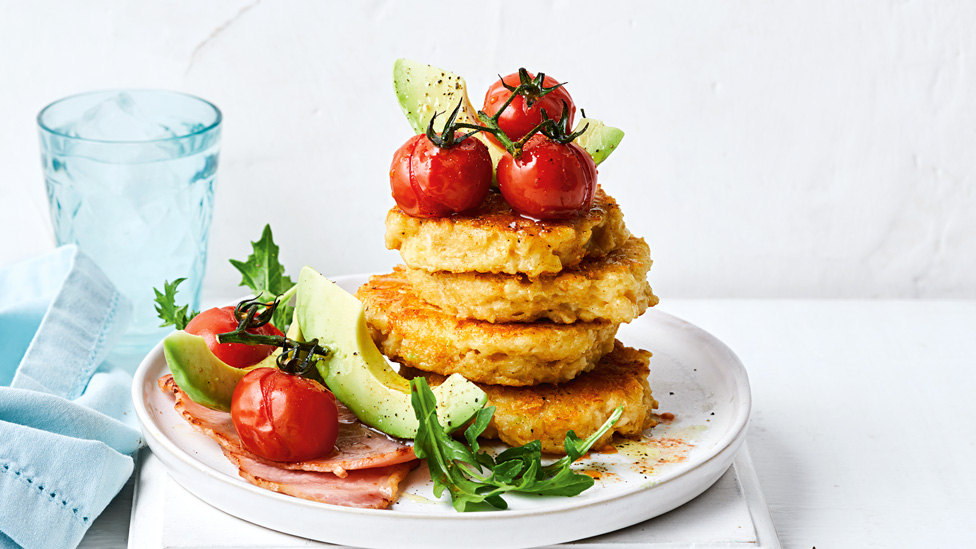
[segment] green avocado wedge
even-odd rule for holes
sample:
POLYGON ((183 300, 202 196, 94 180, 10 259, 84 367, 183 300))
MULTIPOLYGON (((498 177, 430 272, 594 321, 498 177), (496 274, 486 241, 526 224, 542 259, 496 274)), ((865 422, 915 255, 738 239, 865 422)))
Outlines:
MULTIPOLYGON (((458 75, 433 66, 401 58, 394 62, 394 88, 402 111, 416 134, 425 133, 434 113, 441 113, 434 129, 439 132, 444 128, 442 123, 447 120, 447 116, 461 101, 461 109, 456 119, 457 122, 478 124, 477 110, 470 101, 464 79, 458 75)), ((488 140, 481 132, 475 136, 487 145, 492 161, 495 167, 504 153, 504 149, 488 140)))
MULTIPOLYGON (((331 350, 328 357, 317 362, 317 368, 323 380, 330 390, 366 424, 393 436, 412 439, 417 433, 418 421, 412 407, 409 382, 392 369, 371 338, 367 327, 363 305, 359 300, 311 268, 305 266, 300 273, 295 317, 305 341, 314 339, 331 350)), ((437 401, 438 420, 449 432, 463 426, 486 404, 487 397, 481 389, 456 373, 434 390, 437 401)))
MULTIPOLYGON (((477 110, 470 101, 464 79, 460 76, 445 70, 419 62, 401 58, 395 61, 393 75, 395 93, 402 110, 415 133, 424 133, 435 112, 443 113, 437 122, 446 121, 446 117, 461 101, 461 108, 456 121, 478 124, 477 110)), ((607 125, 597 119, 583 118, 577 123, 576 131, 589 124, 588 130, 574 141, 590 154, 597 166, 604 161, 616 148, 624 135, 623 131, 607 125)), ((497 166, 499 159, 506 152, 479 133, 477 137, 488 146, 493 166, 497 166)), ((441 131, 442 127, 435 123, 435 130, 441 131)))
MULTIPOLYGON (((429 65, 405 59, 397 59, 394 64, 394 88, 400 105, 408 121, 416 134, 425 133, 434 113, 442 113, 439 122, 447 120, 445 114, 450 113, 460 101, 462 106, 456 121, 461 122, 477 123, 476 112, 469 99, 464 79, 454 73, 429 65)), ((434 129, 440 132, 440 126, 434 129)))
POLYGON ((609 126, 598 120, 587 118, 583 118, 577 122, 574 132, 586 127, 586 131, 575 139, 574 142, 588 152, 597 166, 601 163, 617 148, 625 133, 620 129, 609 126))
POLYGON ((190 334, 184 331, 174 331, 163 340, 163 350, 166 361, 177 385, 183 391, 195 402, 215 410, 230 411, 232 394, 237 384, 251 370, 267 365, 263 362, 247 368, 235 368, 223 362, 211 352, 203 337, 190 334))

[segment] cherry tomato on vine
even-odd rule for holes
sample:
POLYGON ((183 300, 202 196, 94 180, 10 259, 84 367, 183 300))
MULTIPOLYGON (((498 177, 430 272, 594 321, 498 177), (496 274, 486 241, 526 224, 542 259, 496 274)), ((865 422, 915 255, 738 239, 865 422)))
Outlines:
MULTIPOLYGON (((542 121, 542 110, 545 110, 549 118, 558 120, 563 110, 563 101, 568 107, 568 126, 573 126, 576 109, 575 103, 566 88, 561 86, 532 102, 532 107, 527 107, 526 98, 520 94, 512 102, 500 115, 498 121, 499 126, 512 141, 517 141, 526 135, 542 121)), ((483 110, 488 116, 493 116, 510 96, 512 92, 505 88, 501 82, 514 87, 520 84, 520 76, 517 72, 507 76, 491 85, 486 94, 483 110)), ((547 88, 555 86, 560 83, 555 79, 547 75, 543 78, 542 85, 547 88)), ((493 143, 499 144, 490 133, 484 133, 493 143)), ((535 79, 535 74, 528 73, 530 79, 535 79)))
POLYGON ((467 211, 479 206, 488 194, 492 178, 492 163, 487 147, 477 139, 469 138, 449 147, 438 147, 422 133, 412 137, 396 151, 390 169, 390 178, 392 194, 399 207, 409 215, 417 217, 431 217, 446 216, 467 211))
POLYGON ((541 219, 561 219, 570 218, 586 212, 591 208, 597 184, 597 172, 595 164, 589 154, 575 143, 563 144, 552 140, 542 135, 534 135, 526 144, 520 157, 516 160, 509 154, 502 155, 497 168, 497 180, 501 193, 514 210, 522 214, 541 219))
POLYGON ((231 418, 244 445, 252 452, 269 460, 291 462, 308 460, 326 456, 333 450, 338 435, 338 412, 335 396, 316 381, 285 373, 275 368, 257 368, 246 375, 236 386, 231 400, 231 418))
MULTIPOLYGON (((250 345, 239 343, 218 343, 215 335, 233 331, 240 325, 234 314, 235 306, 228 306, 219 308, 213 308, 202 312, 193 318, 184 328, 187 333, 202 336, 213 354, 225 363, 236 368, 244 368, 256 364, 268 356, 274 351, 275 347, 268 345, 250 345)), ((282 332, 269 323, 257 328, 248 329, 247 333, 263 335, 282 336, 282 332)))

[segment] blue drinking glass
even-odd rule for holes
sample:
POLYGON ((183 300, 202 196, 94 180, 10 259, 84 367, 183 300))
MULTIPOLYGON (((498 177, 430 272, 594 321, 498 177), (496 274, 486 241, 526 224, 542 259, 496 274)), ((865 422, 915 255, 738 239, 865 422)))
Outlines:
POLYGON ((187 94, 160 90, 115 90, 85 93, 64 98, 44 108, 38 115, 42 162, 54 232, 58 245, 73 243, 94 260, 133 304, 133 322, 119 346, 126 352, 143 352, 165 335, 154 309, 154 288, 162 289, 164 281, 185 278, 177 299, 198 309, 212 214, 222 116, 218 108, 209 102, 187 94))

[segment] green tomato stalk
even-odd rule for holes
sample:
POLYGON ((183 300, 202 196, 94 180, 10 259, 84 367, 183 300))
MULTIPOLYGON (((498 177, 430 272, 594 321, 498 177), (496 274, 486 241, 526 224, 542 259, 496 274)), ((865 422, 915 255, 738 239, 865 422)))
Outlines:
POLYGON ((461 124, 454 124, 463 102, 462 99, 449 116, 445 123, 444 128, 441 134, 437 134, 434 129, 434 122, 441 112, 435 112, 429 122, 425 136, 436 146, 442 148, 449 148, 458 144, 477 133, 480 130, 475 130, 460 136, 455 135, 461 124))
POLYGON ((302 376, 314 370, 315 363, 320 359, 328 356, 332 352, 329 348, 318 344, 317 338, 307 342, 298 341, 284 336, 262 335, 250 333, 246 330, 264 326, 271 321, 279 304, 285 301, 285 295, 289 299, 298 285, 281 296, 276 297, 272 303, 266 303, 257 298, 241 301, 235 308, 234 314, 239 323, 237 328, 230 332, 216 335, 217 343, 238 343, 250 345, 269 345, 283 348, 283 351, 276 360, 277 367, 285 373, 302 376))
MULTIPOLYGON (((530 78, 526 69, 519 68, 520 84, 516 86, 507 85, 502 78, 502 85, 512 93, 493 116, 489 116, 483 111, 478 111, 477 115, 481 124, 453 123, 461 106, 461 101, 448 120, 443 133, 453 137, 455 131, 462 129, 473 130, 460 139, 462 140, 480 131, 491 134, 515 159, 520 157, 527 141, 537 133, 541 133, 551 139, 566 144, 584 133, 588 125, 577 132, 570 132, 568 126, 569 108, 564 100, 561 116, 558 121, 549 119, 548 115, 543 109, 541 122, 519 140, 514 141, 499 127, 499 118, 518 95, 525 97, 526 105, 530 107, 541 98, 562 86, 563 82, 550 87, 542 85, 546 74, 540 73, 534 78, 530 78)), ((436 144, 433 138, 433 121, 439 113, 435 113, 428 128, 427 136, 436 144)))

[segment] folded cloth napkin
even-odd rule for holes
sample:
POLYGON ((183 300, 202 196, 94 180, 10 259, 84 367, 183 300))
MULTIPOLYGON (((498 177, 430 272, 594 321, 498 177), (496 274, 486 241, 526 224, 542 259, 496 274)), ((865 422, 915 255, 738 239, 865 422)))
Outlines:
POLYGON ((52 253, 0 269, 0 547, 51 548, 76 547, 94 520, 121 489, 133 471, 133 456, 142 443, 130 400, 131 375, 104 359, 127 327, 131 306, 95 264, 74 246, 64 246, 52 253))

